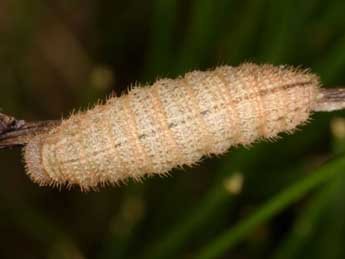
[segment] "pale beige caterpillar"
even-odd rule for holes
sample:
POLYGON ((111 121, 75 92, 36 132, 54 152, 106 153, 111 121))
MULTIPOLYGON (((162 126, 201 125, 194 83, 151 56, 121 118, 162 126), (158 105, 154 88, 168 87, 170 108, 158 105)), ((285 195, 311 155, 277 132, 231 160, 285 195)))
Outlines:
MULTIPOLYGON (((232 146, 240 144, 247 145, 259 139, 271 139, 281 132, 291 132, 298 126, 308 121, 312 111, 338 109, 336 102, 326 108, 322 106, 329 101, 320 87, 318 77, 306 71, 282 66, 244 64, 237 67, 223 66, 210 71, 202 72, 197 71, 188 73, 184 76, 176 79, 163 79, 156 82, 151 86, 133 88, 127 95, 111 98, 105 103, 83 113, 76 114, 27 140, 24 156, 28 175, 40 185, 78 185, 83 191, 102 185, 119 183, 131 178, 136 179, 155 174, 164 174, 175 167, 195 164, 204 156, 224 153, 232 146)), ((344 99, 341 99, 341 106, 344 107, 344 99)))

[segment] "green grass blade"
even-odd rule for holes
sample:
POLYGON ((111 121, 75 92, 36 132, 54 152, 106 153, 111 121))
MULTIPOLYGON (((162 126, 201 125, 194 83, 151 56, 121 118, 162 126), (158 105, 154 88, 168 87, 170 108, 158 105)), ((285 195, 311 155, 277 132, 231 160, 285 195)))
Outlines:
POLYGON ((304 179, 289 187, 274 197, 260 208, 251 216, 243 220, 231 229, 227 231, 209 245, 202 249, 197 258, 216 258, 223 254, 224 252, 233 247, 241 241, 256 228, 256 227, 272 218, 288 206, 302 197, 311 190, 316 187, 332 178, 335 175, 344 172, 345 164, 345 156, 341 156, 334 160, 329 162, 315 171, 304 179))
POLYGON ((313 198, 311 202, 306 209, 302 212, 300 217, 297 220, 287 238, 283 242, 277 249, 272 258, 277 259, 289 259, 296 258, 299 254, 300 250, 302 250, 305 244, 312 238, 315 233, 315 229, 320 220, 325 209, 328 208, 329 202, 332 198, 334 194, 335 181, 333 181, 326 186, 313 198))

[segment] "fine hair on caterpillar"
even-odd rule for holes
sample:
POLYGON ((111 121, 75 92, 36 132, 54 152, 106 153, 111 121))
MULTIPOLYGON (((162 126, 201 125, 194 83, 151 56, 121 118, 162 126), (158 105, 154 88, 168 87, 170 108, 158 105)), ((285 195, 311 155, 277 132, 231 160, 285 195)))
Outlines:
POLYGON ((28 123, 0 114, 0 148, 19 145, 24 145, 24 156, 27 172, 33 181, 43 186, 78 186, 83 190, 95 189, 100 186, 124 182, 131 178, 135 180, 155 174, 163 175, 175 167, 195 165, 203 156, 223 154, 232 146, 250 144, 260 139, 274 139, 280 132, 293 132, 298 126, 307 122, 314 111, 331 111, 345 108, 345 88, 322 89, 318 77, 308 71, 285 66, 259 65, 246 63, 237 67, 223 66, 207 71, 194 71, 175 79, 160 79, 150 86, 137 87, 120 97, 114 97, 87 111, 71 115, 68 120, 28 123))

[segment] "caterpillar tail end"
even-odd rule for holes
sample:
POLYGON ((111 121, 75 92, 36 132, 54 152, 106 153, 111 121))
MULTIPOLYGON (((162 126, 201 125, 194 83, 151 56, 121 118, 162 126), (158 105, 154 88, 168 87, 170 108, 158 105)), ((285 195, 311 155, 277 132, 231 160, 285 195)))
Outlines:
POLYGON ((45 134, 31 138, 33 139, 25 146, 24 151, 24 158, 27 175, 29 176, 31 180, 41 186, 45 186, 54 185, 54 182, 49 175, 45 170, 42 164, 41 157, 41 151, 43 142, 45 135, 45 134))
POLYGON ((345 109, 345 88, 321 88, 315 105, 313 109, 314 111, 319 112, 328 112, 345 109))
POLYGON ((40 156, 42 142, 48 132, 59 124, 59 121, 26 122, 23 120, 18 120, 10 116, 0 113, 0 149, 15 147, 25 146, 24 151, 24 157, 27 173, 33 181, 42 186, 50 185, 54 182, 45 171, 41 163, 40 156))

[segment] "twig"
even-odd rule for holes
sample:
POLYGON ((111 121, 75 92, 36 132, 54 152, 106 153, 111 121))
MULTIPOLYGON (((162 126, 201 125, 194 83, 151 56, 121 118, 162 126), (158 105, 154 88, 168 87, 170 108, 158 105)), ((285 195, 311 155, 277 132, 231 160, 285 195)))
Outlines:
POLYGON ((21 128, 25 123, 25 121, 21 120, 17 120, 14 118, 1 113, 0 114, 0 136, 5 133, 11 131, 21 128))
POLYGON ((328 112, 338 110, 345 109, 345 88, 323 88, 321 89, 320 90, 320 94, 317 102, 314 108, 314 111, 321 111, 328 112))
POLYGON ((27 122, 23 120, 18 120, 13 117, 0 113, 0 149, 5 148, 16 146, 21 146, 27 144, 31 138, 38 134, 48 131, 59 124, 59 121, 49 121, 31 122, 27 122))

